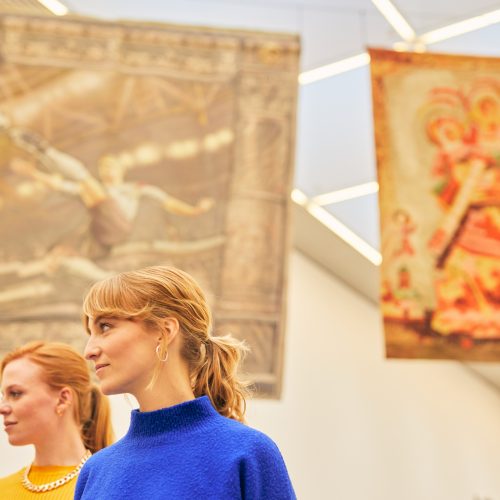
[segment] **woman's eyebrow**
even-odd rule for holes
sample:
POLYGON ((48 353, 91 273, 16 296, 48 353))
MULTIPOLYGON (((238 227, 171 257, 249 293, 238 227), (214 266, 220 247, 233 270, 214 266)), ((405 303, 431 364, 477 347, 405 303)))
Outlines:
POLYGON ((96 327, 99 327, 99 323, 103 321, 103 320, 110 321, 116 320, 117 318, 110 315, 104 314, 100 314, 93 319, 89 318, 88 325, 88 330, 90 331, 91 324, 92 325, 96 327))
POLYGON ((96 316, 93 321, 94 325, 97 325, 105 316, 101 314, 97 316, 96 316))
POLYGON ((22 386, 21 385, 17 383, 13 383, 4 388, 3 387, 1 393, 5 393, 14 388, 22 388, 22 386))

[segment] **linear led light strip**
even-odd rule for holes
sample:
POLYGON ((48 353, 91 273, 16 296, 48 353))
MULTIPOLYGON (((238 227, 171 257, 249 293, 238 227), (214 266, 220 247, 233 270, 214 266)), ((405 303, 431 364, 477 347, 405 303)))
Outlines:
POLYGON ((362 67, 370 63, 370 55, 365 52, 339 61, 304 72, 299 75, 299 84, 304 85, 339 74, 362 67))
POLYGON ((39 2, 40 3, 54 14, 58 16, 62 16, 66 15, 69 11, 69 9, 62 3, 58 0, 38 0, 39 2))
POLYGON ((297 189, 293 189, 291 196, 293 201, 304 208, 309 213, 326 227, 348 244, 359 253, 375 265, 378 266, 382 263, 382 257, 380 253, 336 218, 327 211, 312 200, 309 200, 305 194, 297 189))
POLYGON ((378 192, 379 186, 376 181, 369 182, 342 189, 330 192, 313 197, 311 201, 320 206, 332 204, 364 196, 378 192))
POLYGON ((372 0, 372 2, 401 37, 404 41, 412 41, 416 38, 416 34, 414 30, 393 4, 390 0, 372 0))
POLYGON ((496 23, 500 22, 500 9, 459 22, 428 32, 420 36, 419 39, 423 44, 432 44, 463 34, 483 28, 496 23))
MULTIPOLYGON (((410 49, 414 45, 421 49, 428 45, 442 41, 495 24, 500 22, 500 9, 488 13, 442 27, 438 29, 430 31, 419 36, 412 40, 405 39, 407 44, 406 49, 410 49)), ((368 53, 362 53, 355 56, 351 57, 323 66, 304 72, 299 75, 299 84, 305 85, 352 70, 362 67, 370 63, 370 59, 368 53)), ((403 26, 397 28, 390 22, 399 34, 403 26)), ((398 42, 398 49, 401 49, 405 42, 398 42)), ((382 0, 371 0, 376 4, 382 2, 382 0)), ((384 3, 391 3, 386 0, 384 3)))

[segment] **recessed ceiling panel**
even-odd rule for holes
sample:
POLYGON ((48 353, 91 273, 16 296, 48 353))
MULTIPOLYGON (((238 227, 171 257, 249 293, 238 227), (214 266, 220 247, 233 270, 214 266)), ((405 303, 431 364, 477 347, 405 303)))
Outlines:
POLYGON ((368 66, 305 86, 300 89, 299 106, 298 142, 295 183, 297 187, 308 195, 313 196, 327 192, 374 180, 376 175, 375 166, 369 73, 368 66))
POLYGON ((342 11, 320 8, 306 8, 304 12, 302 33, 303 37, 302 58, 302 70, 308 70, 359 53, 364 49, 361 35, 364 29, 365 18, 358 11, 342 11))
POLYGON ((303 15, 303 22, 301 31, 303 44, 302 49, 302 67, 304 71, 339 60, 365 51, 367 46, 390 46, 395 42, 400 40, 399 36, 375 8, 343 10, 314 7, 305 7, 303 15))
POLYGON ((378 198, 377 194, 373 194, 330 205, 324 208, 372 246, 378 250, 380 247, 379 226, 378 205, 378 198))
POLYGON ((364 18, 363 31, 361 35, 363 48, 366 49, 367 46, 374 47, 391 47, 396 42, 400 41, 401 38, 398 34, 378 10, 365 12, 364 18))
POLYGON ((429 47, 429 51, 433 52, 454 53, 467 55, 500 56, 500 24, 495 24, 482 29, 461 35, 442 42, 436 43, 429 47))
POLYGON ((412 27, 416 30, 418 34, 431 30, 494 10, 500 8, 498 0, 426 0, 393 0, 393 2, 412 27))
POLYGON ((290 32, 298 32, 300 28, 299 21, 299 9, 295 6, 264 3, 251 2, 181 1, 165 1, 143 0, 139 2, 126 2, 118 0, 106 0, 105 2, 97 0, 71 0, 71 6, 73 11, 79 14, 114 20, 119 19, 129 19, 171 23, 176 23, 227 28, 235 28, 290 32))

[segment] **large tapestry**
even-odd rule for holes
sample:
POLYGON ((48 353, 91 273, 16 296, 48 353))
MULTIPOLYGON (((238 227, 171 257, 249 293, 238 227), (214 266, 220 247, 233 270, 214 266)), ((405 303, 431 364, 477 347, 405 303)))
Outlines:
POLYGON ((401 53, 382 50, 371 50, 371 60, 376 142, 380 195, 381 238, 383 259, 381 304, 385 327, 386 349, 388 357, 447 358, 490 361, 500 359, 500 59, 430 54, 401 53))
POLYGON ((246 340, 252 350, 244 367, 262 395, 279 396, 284 332, 284 304, 289 233, 289 195, 292 177, 299 43, 295 36, 174 26, 6 15, 0 18, 0 212, 0 352, 29 340, 39 338, 63 340, 81 348, 86 340, 80 320, 81 301, 92 282, 124 270, 159 264, 175 265, 191 273, 206 290, 215 315, 215 334, 231 333, 246 340))

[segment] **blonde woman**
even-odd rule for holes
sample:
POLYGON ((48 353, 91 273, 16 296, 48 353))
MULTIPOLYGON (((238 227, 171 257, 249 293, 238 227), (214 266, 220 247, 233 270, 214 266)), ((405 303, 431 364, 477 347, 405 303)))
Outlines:
POLYGON ((190 275, 175 268, 156 266, 111 277, 94 285, 84 301, 84 320, 89 336, 84 355, 93 362, 104 394, 132 393, 138 401, 141 408, 132 411, 130 427, 123 439, 89 459, 78 478, 75 500, 177 499, 260 499, 264 500, 293 499, 295 495, 281 454, 270 438, 242 423, 244 419, 246 388, 237 375, 237 367, 244 347, 232 337, 216 337, 211 335, 211 316, 203 292, 190 275))
POLYGON ((73 498, 77 477, 83 465, 91 454, 112 443, 112 436, 108 400, 92 382, 86 360, 71 347, 60 343, 39 341, 27 344, 7 354, 1 362, 1 377, 2 397, 0 412, 10 444, 16 446, 35 445, 35 459, 31 465, 0 480, 0 499, 13 499, 20 500, 39 499, 68 500, 73 498))

